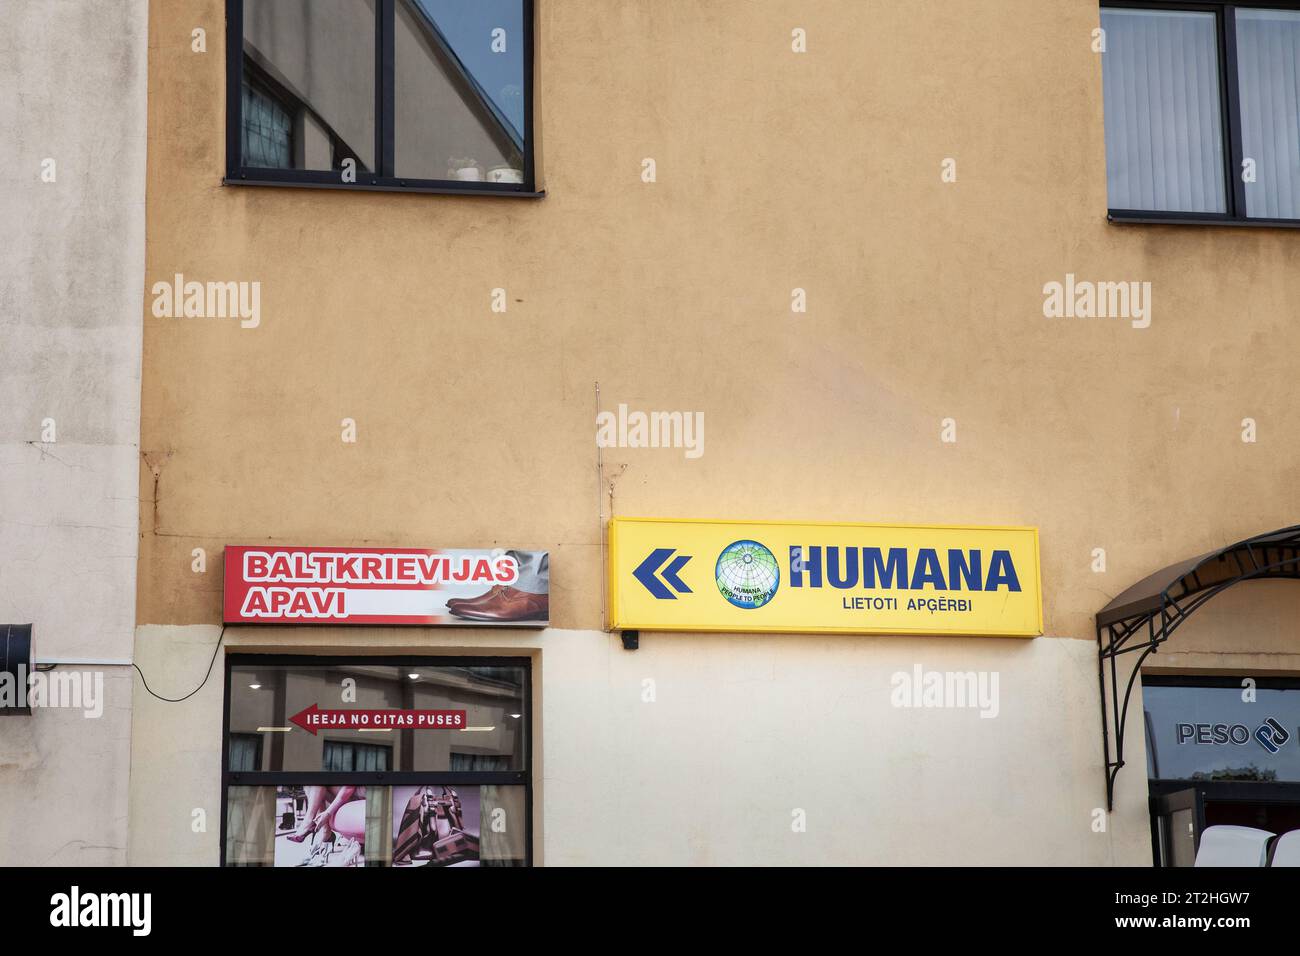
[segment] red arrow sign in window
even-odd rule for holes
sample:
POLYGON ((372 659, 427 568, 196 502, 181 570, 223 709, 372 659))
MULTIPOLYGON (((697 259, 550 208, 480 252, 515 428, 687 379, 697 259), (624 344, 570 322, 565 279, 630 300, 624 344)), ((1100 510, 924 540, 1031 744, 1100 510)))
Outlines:
POLYGON ((314 703, 290 718, 292 723, 314 735, 321 729, 373 730, 378 729, 444 729, 457 730, 467 727, 465 710, 414 710, 392 709, 373 710, 357 709, 322 710, 314 703))

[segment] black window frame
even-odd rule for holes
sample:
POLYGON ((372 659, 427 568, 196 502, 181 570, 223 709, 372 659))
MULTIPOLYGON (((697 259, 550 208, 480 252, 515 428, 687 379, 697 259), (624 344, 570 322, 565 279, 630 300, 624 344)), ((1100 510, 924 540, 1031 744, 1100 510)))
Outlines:
POLYGON ((394 175, 395 57, 395 0, 375 0, 375 171, 356 170, 355 182, 343 182, 338 170, 273 169, 242 165, 243 0, 226 0, 226 169, 222 185, 277 186, 455 195, 542 198, 546 192, 537 188, 534 126, 535 86, 536 0, 519 0, 523 7, 524 109, 524 183, 461 182, 456 180, 401 177, 394 175))
POLYGON ((430 655, 420 656, 347 656, 277 655, 250 653, 227 653, 225 659, 221 760, 220 867, 227 867, 228 815, 229 789, 233 786, 347 785, 393 787, 406 785, 515 786, 524 788, 525 814, 525 867, 533 867, 534 816, 533 756, 537 741, 533 725, 533 667, 531 658, 516 656, 491 656, 475 657, 430 655), (507 771, 257 771, 229 771, 231 683, 234 668, 241 666, 282 667, 317 667, 338 665, 409 667, 516 667, 524 670, 523 711, 528 719, 523 769, 507 771))
POLYGON ((1241 114, 1235 13, 1237 9, 1266 9, 1300 11, 1300 0, 1133 0, 1101 0, 1100 9, 1114 8, 1215 13, 1220 73, 1220 109, 1223 141, 1225 145, 1224 168, 1227 211, 1223 213, 1181 212, 1108 208, 1107 220, 1119 224, 1167 224, 1300 228, 1300 219, 1249 217, 1247 213, 1246 189, 1240 173, 1245 158, 1242 141, 1241 114))

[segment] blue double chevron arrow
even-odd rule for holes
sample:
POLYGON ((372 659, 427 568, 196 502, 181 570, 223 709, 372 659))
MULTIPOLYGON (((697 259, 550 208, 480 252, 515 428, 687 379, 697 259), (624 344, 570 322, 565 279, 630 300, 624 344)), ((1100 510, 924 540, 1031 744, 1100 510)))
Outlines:
MULTIPOLYGON (((631 574, 657 599, 676 600, 676 594, 672 593, 656 576, 656 572, 674 553, 675 549, 661 548, 653 551, 631 574)), ((691 560, 691 556, 679 555, 660 572, 661 577, 678 593, 693 593, 678 576, 683 567, 691 560)))

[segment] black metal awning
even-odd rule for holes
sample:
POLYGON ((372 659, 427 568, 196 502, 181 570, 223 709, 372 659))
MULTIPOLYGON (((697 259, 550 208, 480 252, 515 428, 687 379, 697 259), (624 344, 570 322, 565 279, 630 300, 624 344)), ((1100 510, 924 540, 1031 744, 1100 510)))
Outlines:
POLYGON ((1243 581, 1267 578, 1300 579, 1300 526, 1294 526, 1258 535, 1212 552, 1175 563, 1141 580, 1113 599, 1096 617, 1108 808, 1113 809, 1114 779, 1123 764, 1123 743, 1128 705, 1144 659, 1157 650, 1190 615, 1223 590, 1243 581), (1118 658, 1136 652, 1121 701, 1118 658), (1109 668, 1112 724, 1108 718, 1106 677, 1109 668), (1111 758, 1110 736, 1113 729, 1115 740, 1115 758, 1111 758))

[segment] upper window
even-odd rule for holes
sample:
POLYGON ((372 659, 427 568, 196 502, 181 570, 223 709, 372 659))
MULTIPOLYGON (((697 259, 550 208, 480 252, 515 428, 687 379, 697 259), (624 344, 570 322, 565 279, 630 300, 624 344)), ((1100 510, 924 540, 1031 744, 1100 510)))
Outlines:
POLYGON ((227 182, 519 194, 536 194, 532 144, 532 0, 228 0, 227 182))
POLYGON ((1300 218, 1300 4, 1227 3, 1113 0, 1102 5, 1101 22, 1104 33, 1103 77, 1109 206, 1111 219, 1141 221, 1237 222, 1293 224, 1300 218))

